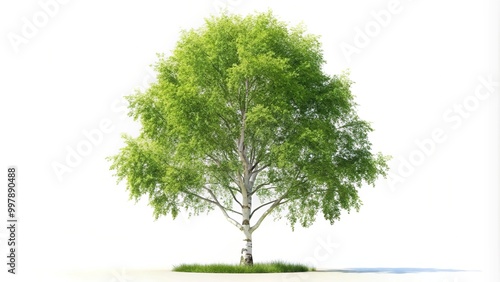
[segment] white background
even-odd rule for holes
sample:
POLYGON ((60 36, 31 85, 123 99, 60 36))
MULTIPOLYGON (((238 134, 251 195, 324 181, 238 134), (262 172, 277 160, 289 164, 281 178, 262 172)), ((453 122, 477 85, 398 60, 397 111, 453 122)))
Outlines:
MULTIPOLYGON (((350 68, 361 117, 371 122, 375 130, 371 136, 374 150, 393 156, 390 180, 379 179, 375 187, 363 187, 359 193, 364 203, 359 213, 346 214, 332 227, 319 216, 316 224, 308 229, 298 228, 293 233, 285 222, 266 221, 254 235, 254 257, 257 262, 277 259, 315 264, 318 268, 367 267, 422 267, 484 270, 490 272, 498 269, 498 101, 498 85, 483 100, 474 97, 482 78, 498 81, 498 3, 494 1, 397 1, 389 8, 391 1, 235 1, 59 1, 46 12, 42 6, 49 0, 35 1, 3 1, 0 5, 1 138, 0 169, 12 164, 18 167, 19 273, 30 273, 41 270, 87 269, 166 268, 185 262, 238 262, 243 236, 217 212, 189 219, 184 214, 174 221, 169 217, 154 221, 148 201, 130 202, 123 182, 117 185, 105 157, 115 154, 122 145, 121 132, 138 133, 138 126, 127 117, 122 97, 154 80, 149 65, 155 62, 157 53, 169 54, 178 38, 180 30, 201 26, 205 17, 217 14, 224 3, 229 11, 242 14, 271 9, 278 18, 293 25, 303 21, 310 33, 321 35, 326 64, 325 71, 333 75, 350 68), (73 168, 67 161, 69 151, 88 141, 84 132, 96 132, 106 121, 111 127, 73 168), (432 137, 435 130, 441 131, 442 138, 423 149, 416 144, 432 137), (53 169, 54 164, 68 165, 71 171, 63 173, 60 180, 53 169), (465 101, 467 108, 462 118, 456 111, 465 101), (376 16, 388 13, 383 22, 376 22, 376 16), (348 45, 357 52, 349 55, 345 50, 348 45)), ((1 274, 6 274, 5 261, 7 230, 3 227, 0 231, 1 274)), ((0 195, 1 214, 6 219, 6 191, 0 195)))

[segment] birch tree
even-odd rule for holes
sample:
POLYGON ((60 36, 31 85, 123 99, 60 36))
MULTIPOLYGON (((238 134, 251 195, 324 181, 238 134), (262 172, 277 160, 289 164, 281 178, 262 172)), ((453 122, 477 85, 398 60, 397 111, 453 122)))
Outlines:
POLYGON ((183 209, 195 216, 204 211, 219 210, 223 218, 242 232, 241 264, 253 265, 252 235, 268 217, 285 218, 293 228, 298 224, 304 227, 310 226, 319 214, 332 224, 339 219, 342 211, 358 210, 361 204, 357 190, 364 184, 374 185, 374 181, 386 171, 386 157, 378 153, 372 153, 368 135, 372 129, 369 123, 359 118, 350 88, 352 83, 347 74, 330 76, 322 71, 324 61, 318 37, 306 33, 303 27, 289 27, 269 12, 247 16, 224 15, 207 19, 202 27, 182 32, 177 44, 169 56, 160 55, 156 64, 157 80, 146 90, 127 97, 129 104, 129 115, 142 125, 139 136, 124 135, 124 146, 118 154, 109 158, 119 181, 125 180, 127 189, 134 200, 147 196, 156 218, 169 214, 175 218, 183 209))

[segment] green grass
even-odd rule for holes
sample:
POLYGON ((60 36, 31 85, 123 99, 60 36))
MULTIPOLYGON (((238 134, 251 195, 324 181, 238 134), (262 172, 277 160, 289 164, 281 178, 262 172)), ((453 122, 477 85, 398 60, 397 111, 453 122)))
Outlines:
POLYGON ((182 264, 173 268, 173 271, 180 272, 214 273, 273 273, 296 272, 301 272, 314 271, 315 269, 309 267, 304 265, 281 262, 277 262, 265 263, 256 263, 251 267, 238 265, 224 264, 210 264, 206 265, 200 264, 182 264))

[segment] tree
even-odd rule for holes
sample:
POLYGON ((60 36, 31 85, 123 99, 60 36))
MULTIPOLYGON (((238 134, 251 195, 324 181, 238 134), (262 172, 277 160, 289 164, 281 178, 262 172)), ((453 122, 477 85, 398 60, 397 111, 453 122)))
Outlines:
POLYGON ((387 170, 386 156, 372 153, 368 133, 372 130, 369 123, 359 118, 350 88, 352 83, 347 74, 329 76, 321 71, 324 61, 318 37, 306 34, 302 26, 290 28, 269 12, 247 16, 225 15, 209 18, 201 28, 183 32, 170 57, 160 56, 156 64, 157 80, 147 90, 128 96, 130 115, 143 126, 138 137, 124 136, 125 145, 118 154, 110 158, 118 180, 125 180, 131 197, 137 200, 147 194, 155 217, 170 214, 175 218, 183 208, 196 216, 201 212, 219 209, 227 221, 243 232, 245 242, 241 254, 241 264, 253 265, 252 234, 270 214, 280 219, 283 214, 293 228, 297 222, 306 227, 312 225, 319 211, 332 224, 339 219, 342 210, 359 209, 361 203, 357 191, 363 183, 374 185, 374 181, 387 170))

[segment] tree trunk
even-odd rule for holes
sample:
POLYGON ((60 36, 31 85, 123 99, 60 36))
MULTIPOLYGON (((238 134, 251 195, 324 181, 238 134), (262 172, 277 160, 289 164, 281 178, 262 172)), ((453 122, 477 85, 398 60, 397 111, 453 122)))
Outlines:
POLYGON ((250 217, 252 201, 251 196, 243 198, 242 215, 242 220, 243 218, 242 224, 244 236, 244 245, 241 251, 240 265, 253 266, 252 242, 252 233, 250 230, 250 217))
POLYGON ((240 265, 251 266, 253 266, 252 244, 252 234, 249 232, 244 231, 245 235, 244 243, 244 247, 242 249, 241 254, 240 265))

